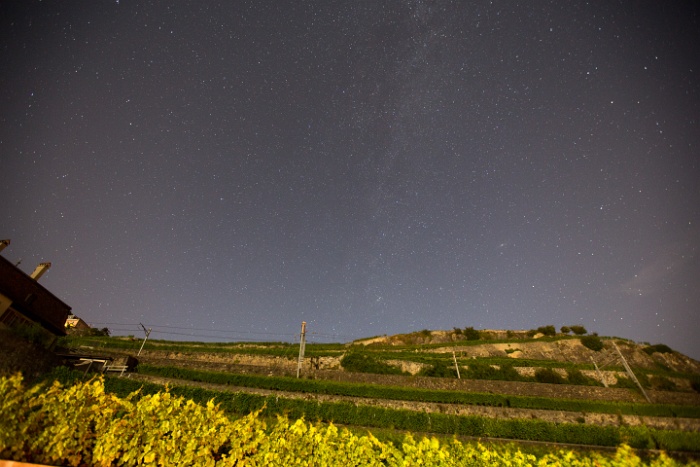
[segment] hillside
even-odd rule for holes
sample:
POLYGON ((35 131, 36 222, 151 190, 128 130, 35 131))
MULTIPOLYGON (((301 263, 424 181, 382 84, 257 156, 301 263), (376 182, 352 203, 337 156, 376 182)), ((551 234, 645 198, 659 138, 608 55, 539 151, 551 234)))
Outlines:
POLYGON ((492 358, 505 357, 515 360, 538 360, 582 364, 587 364, 596 361, 598 365, 621 361, 612 343, 616 342, 625 358, 632 368, 653 370, 659 368, 669 369, 674 372, 700 375, 700 362, 672 350, 665 345, 655 346, 635 343, 629 340, 617 338, 602 338, 604 348, 596 352, 582 345, 581 340, 584 336, 568 336, 559 335, 547 337, 540 333, 534 333, 531 337, 532 331, 489 330, 479 331, 481 337, 476 340, 465 340, 454 331, 422 331, 415 333, 390 336, 382 336, 354 341, 353 345, 363 345, 367 347, 401 347, 412 346, 423 352, 444 353, 458 352, 461 357, 472 358, 492 358))
MULTIPOLYGON (((209 343, 148 340, 138 360, 137 373, 127 378, 111 377, 116 387, 137 389, 141 385, 166 385, 183 394, 226 401, 240 400, 243 407, 267 405, 270 415, 287 412, 314 419, 367 427, 400 427, 413 431, 484 436, 482 421, 473 426, 470 417, 482 418, 490 423, 545 423, 549 427, 543 432, 535 425, 522 432, 516 430, 506 437, 585 443, 574 425, 598 426, 605 431, 604 439, 623 439, 631 427, 645 427, 651 431, 635 432, 640 446, 670 447, 666 433, 683 433, 681 446, 696 445, 693 437, 700 433, 700 363, 662 345, 650 346, 616 338, 563 335, 547 336, 525 331, 480 331, 469 339, 457 331, 423 331, 403 335, 374 337, 345 344, 307 343, 300 379, 296 378, 299 345, 287 343, 209 343), (445 418, 445 428, 422 426, 420 413, 445 418), (643 390, 630 380, 616 346, 630 365, 643 390)), ((121 337, 69 337, 61 343, 78 355, 115 357, 135 356, 143 341, 121 337)))
MULTIPOLYGON (((643 386, 657 401, 665 403, 690 402, 700 404, 700 394, 696 391, 700 377, 700 363, 665 346, 651 346, 617 338, 600 338, 601 350, 593 350, 582 344, 582 336, 559 336, 547 337, 537 334, 530 336, 524 331, 482 331, 479 340, 464 340, 454 331, 422 331, 415 333, 358 340, 348 344, 307 344, 301 375, 306 378, 350 381, 371 381, 379 384, 392 373, 396 374, 390 384, 413 384, 420 380, 425 387, 451 387, 457 378, 453 363, 459 364, 461 381, 488 381, 490 392, 507 392, 506 383, 520 385, 519 393, 537 395, 543 391, 541 383, 558 383, 555 392, 586 392, 593 398, 613 398, 610 391, 596 397, 596 391, 619 388, 632 395, 627 398, 644 400, 642 394, 626 373, 614 342, 643 386), (350 366, 346 357, 358 355, 375 362, 381 369, 350 366), (560 380, 548 380, 552 372, 561 376, 560 380)), ((296 376, 298 345, 281 343, 231 344, 182 343, 163 341, 148 341, 138 360, 153 365, 271 376, 296 376)), ((104 353, 135 354, 141 341, 116 338, 82 338, 74 341, 74 345, 82 352, 95 350, 104 353)))

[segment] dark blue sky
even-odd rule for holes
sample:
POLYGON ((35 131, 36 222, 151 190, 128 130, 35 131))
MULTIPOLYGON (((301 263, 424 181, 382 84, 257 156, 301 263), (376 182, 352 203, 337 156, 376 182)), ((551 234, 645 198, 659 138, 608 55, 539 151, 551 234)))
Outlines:
POLYGON ((528 329, 544 325, 584 324, 590 331, 667 345, 700 359, 697 318, 700 310, 700 115, 699 10, 694 2, 332 1, 89 1, 0 2, 0 236, 13 242, 2 254, 29 273, 41 260, 54 263, 41 282, 91 324, 122 334, 142 334, 138 322, 154 328, 153 338, 201 340, 295 340, 302 320, 308 321, 309 341, 344 341, 373 335, 470 326, 480 329, 528 329))

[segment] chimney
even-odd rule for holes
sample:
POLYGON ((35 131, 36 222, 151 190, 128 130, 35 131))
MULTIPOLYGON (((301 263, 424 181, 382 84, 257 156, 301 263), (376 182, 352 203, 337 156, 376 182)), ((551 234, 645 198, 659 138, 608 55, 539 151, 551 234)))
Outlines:
POLYGON ((2 239, 4 240, 0 240, 0 251, 1 251, 8 246, 9 246, 10 242, 10 239, 2 239))
POLYGON ((35 280, 36 281, 51 267, 51 263, 49 262, 44 262, 46 263, 41 263, 39 264, 31 275, 31 278, 35 280))

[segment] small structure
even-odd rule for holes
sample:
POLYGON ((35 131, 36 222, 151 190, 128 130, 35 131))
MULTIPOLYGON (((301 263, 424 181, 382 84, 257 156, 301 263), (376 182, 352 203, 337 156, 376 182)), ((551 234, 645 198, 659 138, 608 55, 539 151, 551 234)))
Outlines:
POLYGON ((66 319, 65 326, 67 333, 70 333, 71 331, 78 332, 78 333, 87 331, 93 329, 85 321, 75 315, 72 314, 66 319))
POLYGON ((86 374, 89 372, 117 373, 121 376, 126 373, 133 372, 138 365, 138 360, 134 357, 129 355, 125 356, 116 356, 94 355, 71 353, 58 353, 56 355, 62 358, 66 363, 70 363, 75 369, 82 370, 86 374))
MULTIPOLYGON (((57 336, 66 335, 65 326, 66 319, 70 313, 71 307, 66 304, 41 285, 37 281, 50 267, 52 263, 41 263, 30 276, 26 274, 4 257, 0 255, 0 326, 14 328, 19 326, 36 324, 47 331, 47 335, 53 339, 57 336)), ((0 250, 5 248, 11 241, 2 239, 0 250)))

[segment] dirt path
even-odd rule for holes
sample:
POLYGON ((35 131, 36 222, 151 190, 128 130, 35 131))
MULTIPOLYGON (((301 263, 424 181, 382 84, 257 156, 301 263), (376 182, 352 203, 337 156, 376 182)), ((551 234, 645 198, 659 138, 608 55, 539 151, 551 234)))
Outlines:
POLYGON ((696 419, 664 417, 643 417, 631 415, 624 415, 555 411, 513 408, 489 407, 455 404, 419 402, 318 394, 298 392, 280 391, 197 382, 139 374, 131 374, 130 378, 154 383, 175 386, 194 386, 224 392, 241 392, 266 396, 274 395, 290 399, 299 399, 322 402, 349 402, 354 404, 431 413, 440 413, 452 415, 475 415, 484 417, 506 419, 536 419, 557 423, 581 423, 618 426, 623 425, 645 425, 651 428, 690 431, 700 431, 700 420, 696 419))

